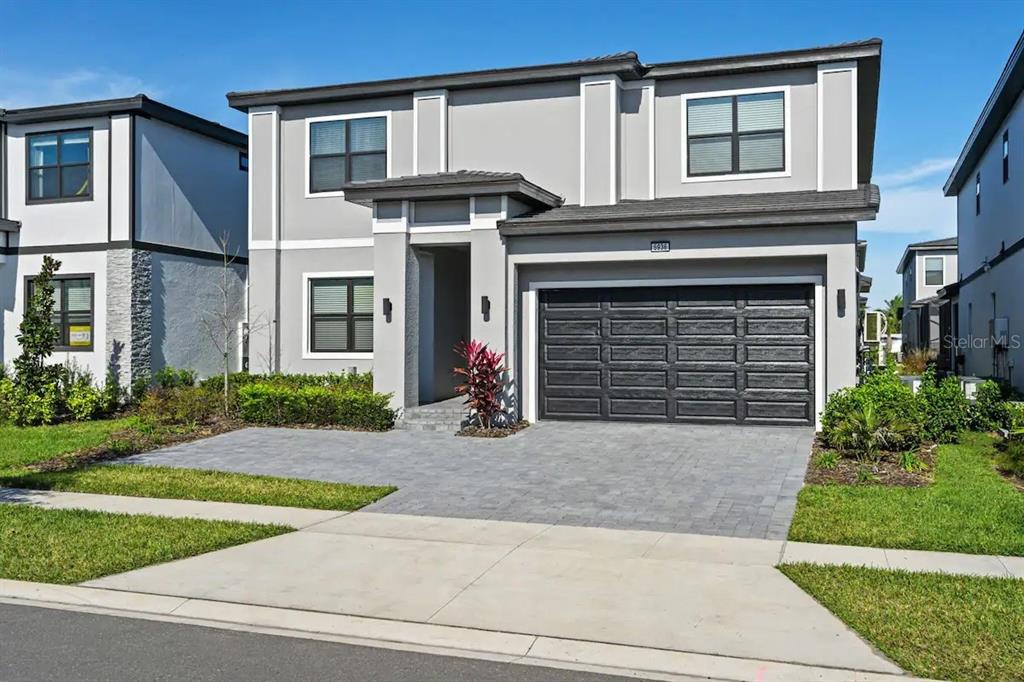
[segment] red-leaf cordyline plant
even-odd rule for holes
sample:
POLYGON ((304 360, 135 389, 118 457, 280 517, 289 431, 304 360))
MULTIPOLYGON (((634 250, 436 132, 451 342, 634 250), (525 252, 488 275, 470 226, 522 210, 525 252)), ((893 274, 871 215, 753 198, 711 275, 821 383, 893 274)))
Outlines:
POLYGON ((504 354, 490 350, 485 344, 475 340, 461 341, 454 348, 455 352, 466 361, 466 367, 456 367, 453 372, 462 378, 464 382, 456 387, 457 394, 466 396, 466 403, 476 416, 480 426, 487 428, 493 427, 495 417, 502 413, 501 401, 504 388, 504 375, 506 368, 503 363, 504 354))

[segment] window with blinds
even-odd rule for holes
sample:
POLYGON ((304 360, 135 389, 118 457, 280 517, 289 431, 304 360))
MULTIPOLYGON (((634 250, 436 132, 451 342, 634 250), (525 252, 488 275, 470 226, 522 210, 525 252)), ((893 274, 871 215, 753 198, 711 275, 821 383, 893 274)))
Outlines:
MULTIPOLYGON (((93 281, 91 277, 58 277, 53 279, 54 291, 54 305, 52 321, 59 333, 56 350, 93 350, 93 281)), ((29 279, 27 288, 26 307, 30 298, 34 295, 34 281, 29 279)))
POLYGON ((310 352, 371 352, 373 348, 373 280, 369 278, 324 278, 309 280, 310 322, 310 352))
POLYGON ((312 122, 309 129, 310 147, 309 171, 310 193, 338 191, 347 183, 384 179, 386 175, 387 159, 387 117, 373 117, 355 119, 312 122))
POLYGON ((687 100, 687 176, 693 177, 732 174, 784 171, 785 167, 784 92, 776 92, 694 99, 687 100))

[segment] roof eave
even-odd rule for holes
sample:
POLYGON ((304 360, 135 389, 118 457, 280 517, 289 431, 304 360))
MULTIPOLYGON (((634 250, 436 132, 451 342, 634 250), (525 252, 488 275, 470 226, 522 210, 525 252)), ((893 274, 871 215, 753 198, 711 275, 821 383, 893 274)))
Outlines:
POLYGON ((132 97, 36 107, 6 111, 5 117, 8 124, 46 123, 59 121, 100 117, 129 113, 153 118, 240 148, 248 146, 248 135, 222 125, 152 99, 143 94, 139 94, 132 97))
POLYGON ((955 196, 959 193, 1005 118, 1024 89, 1024 32, 1023 30, 992 92, 986 102, 943 188, 945 196, 955 196))
POLYGON ((229 92, 226 96, 229 106, 243 112, 254 106, 312 104, 373 97, 383 97, 410 94, 417 91, 442 88, 453 90, 563 80, 601 74, 617 75, 624 80, 634 80, 643 76, 644 68, 633 52, 611 58, 547 65, 487 70, 354 83, 278 90, 229 92))
POLYGON ((0 232, 16 232, 20 230, 21 225, 20 221, 12 220, 4 218, 0 218, 0 232))
POLYGON ((874 220, 877 214, 877 208, 821 209, 803 212, 780 212, 767 215, 763 212, 739 214, 718 214, 673 217, 662 214, 646 216, 625 216, 620 218, 574 219, 541 222, 535 219, 521 224, 514 219, 499 222, 499 231, 502 236, 532 236, 565 234, 627 232, 676 229, 702 229, 756 227, 774 227, 782 225, 814 225, 874 220))
POLYGON ((551 208, 560 206, 563 201, 561 197, 523 180, 502 179, 500 180, 479 180, 471 182, 441 183, 431 185, 387 187, 376 183, 363 185, 355 184, 344 187, 346 201, 366 206, 378 201, 457 199, 479 196, 509 195, 524 200, 533 205, 551 208))

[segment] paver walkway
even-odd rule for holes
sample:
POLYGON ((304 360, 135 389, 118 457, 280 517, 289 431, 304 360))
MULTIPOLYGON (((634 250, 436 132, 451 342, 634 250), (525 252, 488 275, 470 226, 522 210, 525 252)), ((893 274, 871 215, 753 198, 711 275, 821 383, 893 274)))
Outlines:
POLYGON ((464 438, 442 433, 399 431, 381 433, 261 428, 250 428, 137 456, 133 462, 358 483, 397 485, 400 490, 366 509, 379 512, 777 539, 786 535, 805 472, 814 430, 807 428, 543 422, 507 439, 464 438))

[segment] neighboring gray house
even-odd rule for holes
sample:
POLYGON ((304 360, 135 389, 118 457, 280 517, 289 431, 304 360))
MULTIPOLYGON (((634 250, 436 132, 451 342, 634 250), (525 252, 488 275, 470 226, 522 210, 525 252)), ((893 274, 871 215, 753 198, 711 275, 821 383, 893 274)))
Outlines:
POLYGON ((476 338, 507 354, 511 380, 510 407, 526 418, 790 424, 813 424, 828 392, 856 382, 858 308, 857 221, 875 218, 880 196, 871 182, 881 43, 870 41, 757 55, 646 65, 632 52, 568 63, 264 92, 229 93, 229 104, 249 115, 251 169, 249 314, 254 330, 249 351, 254 369, 305 372, 373 370, 376 389, 394 394, 394 405, 407 408, 452 396, 453 343, 476 338))
POLYGON ((941 350, 943 331, 940 324, 940 309, 946 300, 939 291, 956 281, 958 276, 957 255, 957 237, 952 237, 908 244, 896 272, 902 276, 904 309, 901 328, 902 332, 902 347, 904 352, 928 347, 937 352, 941 350))
POLYGON ((1024 354, 1021 341, 1024 330, 1024 246, 1024 65, 1024 36, 1022 32, 945 185, 945 195, 957 197, 957 221, 959 260, 958 310, 954 327, 958 342, 958 369, 962 374, 1011 380, 1018 389, 1024 390, 1024 354))
MULTIPOLYGON (((222 252, 218 239, 227 234, 234 259, 229 279, 232 325, 240 325, 244 317, 245 271, 248 253, 246 221, 247 136, 140 95, 131 98, 3 111, 2 180, 0 274, 0 362, 9 363, 21 351, 16 339, 32 277, 38 273, 44 254, 61 260, 57 288, 61 340, 53 361, 74 363, 103 381, 109 368, 115 370, 123 383, 167 365, 193 368, 203 375, 218 371, 222 360, 203 328, 202 316, 221 309, 222 252)), ((240 353, 232 349, 236 367, 240 353)))

